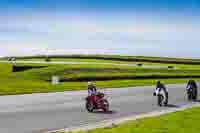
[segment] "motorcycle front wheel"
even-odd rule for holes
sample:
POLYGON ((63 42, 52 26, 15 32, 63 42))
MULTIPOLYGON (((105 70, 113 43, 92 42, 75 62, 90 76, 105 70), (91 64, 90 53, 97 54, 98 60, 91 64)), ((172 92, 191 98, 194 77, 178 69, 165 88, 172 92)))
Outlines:
POLYGON ((94 105, 90 102, 86 102, 86 107, 87 111, 92 113, 94 110, 94 105))
POLYGON ((104 108, 103 106, 103 111, 108 112, 109 110, 109 103, 105 98, 103 101, 104 108))

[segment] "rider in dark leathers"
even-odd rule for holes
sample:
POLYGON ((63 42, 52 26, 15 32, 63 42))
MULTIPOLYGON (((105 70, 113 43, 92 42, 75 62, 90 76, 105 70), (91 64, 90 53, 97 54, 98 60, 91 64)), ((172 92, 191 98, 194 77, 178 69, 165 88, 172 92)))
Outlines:
MULTIPOLYGON (((168 103, 168 93, 167 89, 164 84, 159 81, 157 81, 156 86, 156 90, 159 89, 159 91, 163 91, 165 96, 164 95, 165 99, 164 104, 167 105, 168 103)), ((154 95, 156 95, 155 93, 154 95)))
POLYGON ((189 89, 192 89, 194 93, 193 94, 193 100, 196 100, 197 98, 198 91, 197 90, 198 88, 196 82, 193 80, 189 80, 189 81, 186 88, 187 89, 187 93, 189 89))

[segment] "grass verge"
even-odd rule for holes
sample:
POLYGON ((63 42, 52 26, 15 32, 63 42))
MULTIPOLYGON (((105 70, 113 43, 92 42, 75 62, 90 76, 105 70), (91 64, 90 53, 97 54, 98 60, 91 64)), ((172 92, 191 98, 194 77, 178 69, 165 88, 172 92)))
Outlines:
POLYGON ((158 117, 154 117, 141 119, 134 121, 130 121, 123 124, 113 126, 112 128, 96 129, 91 131, 87 131, 77 132, 80 133, 199 133, 200 129, 200 127, 198 124, 200 121, 200 117, 199 112, 200 114, 200 108, 198 107, 196 108, 188 109, 184 111, 180 111, 178 112, 160 116, 158 117))

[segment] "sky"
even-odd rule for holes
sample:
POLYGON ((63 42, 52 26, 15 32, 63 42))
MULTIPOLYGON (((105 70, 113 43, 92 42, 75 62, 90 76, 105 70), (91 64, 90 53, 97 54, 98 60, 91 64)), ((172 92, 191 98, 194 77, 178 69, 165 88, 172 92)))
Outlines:
POLYGON ((152 56, 183 57, 194 58, 200 58, 199 48, 200 49, 200 0, 0 0, 0 56, 22 56, 44 54, 106 54, 129 55, 152 56))

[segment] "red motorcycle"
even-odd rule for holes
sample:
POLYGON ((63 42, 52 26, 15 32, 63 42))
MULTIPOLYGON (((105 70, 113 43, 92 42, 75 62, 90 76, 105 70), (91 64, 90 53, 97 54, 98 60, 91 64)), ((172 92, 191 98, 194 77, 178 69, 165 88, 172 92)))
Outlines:
POLYGON ((98 93, 91 95, 93 96, 89 96, 85 99, 86 101, 86 108, 88 112, 94 112, 94 110, 102 110, 106 112, 109 111, 109 101, 108 103, 107 99, 103 98, 106 96, 102 93, 100 92, 96 92, 98 93))

